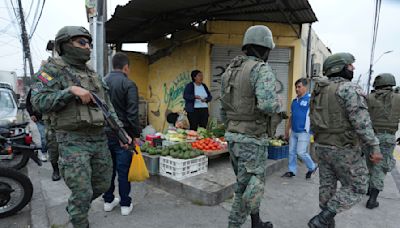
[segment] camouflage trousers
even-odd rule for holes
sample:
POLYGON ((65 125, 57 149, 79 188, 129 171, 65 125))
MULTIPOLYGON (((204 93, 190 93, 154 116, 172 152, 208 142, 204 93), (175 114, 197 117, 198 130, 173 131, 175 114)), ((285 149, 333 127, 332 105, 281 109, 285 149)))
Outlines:
POLYGON ((58 143, 57 143, 55 130, 51 127, 47 125, 46 126, 46 132, 47 150, 49 155, 49 159, 52 165, 53 164, 57 164, 59 159, 58 143))
POLYGON ((111 181, 112 171, 112 162, 110 153, 108 149, 106 136, 103 131, 95 133, 91 132, 86 134, 66 132, 57 132, 57 141, 59 146, 60 158, 59 162, 61 174, 66 184, 71 191, 68 201, 67 211, 70 217, 71 222, 75 228, 85 228, 89 225, 88 218, 88 212, 92 201, 108 190, 111 181))
POLYGON ((266 155, 266 148, 267 147, 249 143, 229 142, 229 150, 231 161, 237 180, 233 205, 229 217, 229 228, 240 227, 245 222, 248 215, 259 212, 260 203, 263 197, 265 181, 266 155))
POLYGON ((388 134, 376 134, 380 142, 380 149, 383 156, 383 160, 377 164, 373 164, 369 159, 369 155, 372 151, 368 148, 364 147, 363 150, 366 155, 366 161, 369 172, 369 187, 377 189, 380 191, 382 191, 384 187, 384 181, 386 174, 392 170, 395 166, 396 162, 393 156, 393 152, 395 147, 395 136, 388 134))
POLYGON ((333 212, 338 213, 351 208, 354 205, 358 203, 367 192, 368 172, 365 161, 360 150, 351 148, 339 148, 331 146, 326 146, 316 145, 316 151, 319 157, 319 173, 320 177, 319 198, 320 207, 324 209, 326 208, 333 212), (341 183, 340 189, 337 189, 337 180, 341 183))

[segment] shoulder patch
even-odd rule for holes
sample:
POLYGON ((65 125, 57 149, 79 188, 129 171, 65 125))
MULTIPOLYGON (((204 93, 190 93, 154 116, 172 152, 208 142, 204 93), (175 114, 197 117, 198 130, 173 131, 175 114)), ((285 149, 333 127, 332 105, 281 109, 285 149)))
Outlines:
POLYGON ((41 73, 37 76, 39 80, 40 80, 44 83, 48 83, 49 81, 53 80, 53 77, 46 73, 47 72, 41 71, 43 72, 39 72, 41 73))
POLYGON ((42 82, 36 82, 36 83, 32 85, 32 91, 36 93, 37 93, 43 89, 43 85, 42 82))

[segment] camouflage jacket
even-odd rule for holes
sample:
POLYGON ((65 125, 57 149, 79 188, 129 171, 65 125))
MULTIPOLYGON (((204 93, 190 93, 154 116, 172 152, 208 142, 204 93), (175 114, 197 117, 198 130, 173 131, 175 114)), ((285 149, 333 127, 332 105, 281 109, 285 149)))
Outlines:
MULTIPOLYGON (((57 118, 57 112, 65 107, 68 103, 77 98, 69 91, 70 89, 66 78, 70 77, 60 69, 64 67, 68 67, 70 71, 75 72, 80 70, 72 66, 68 65, 61 58, 55 59, 50 57, 45 65, 43 65, 37 73, 33 76, 32 93, 31 101, 34 109, 41 113, 57 118)), ((104 82, 97 76, 99 83, 104 87, 105 100, 110 110, 112 116, 117 122, 119 126, 123 126, 121 122, 118 118, 111 103, 107 90, 109 89, 104 82)), ((87 72, 94 73, 94 71, 88 66, 84 70, 87 72)))
MULTIPOLYGON (((276 113, 280 112, 281 108, 277 98, 276 89, 276 77, 269 65, 260 59, 255 57, 249 56, 236 56, 231 62, 231 64, 237 61, 243 61, 243 59, 252 59, 260 62, 252 68, 251 73, 250 80, 255 92, 257 99, 257 108, 265 114, 276 113)), ((251 143, 255 143, 261 145, 267 145, 267 134, 263 137, 259 138, 251 137, 247 135, 229 132, 226 132, 225 137, 226 141, 238 142, 251 143)), ((226 114, 223 108, 221 108, 221 119, 226 123, 226 114)), ((221 89, 221 97, 224 95, 224 91, 221 89)), ((221 85, 222 89, 225 86, 221 85)))
POLYGON ((350 123, 361 140, 367 145, 372 147, 371 149, 375 152, 380 152, 379 145, 379 141, 375 134, 373 129, 372 124, 368 110, 367 101, 366 97, 361 88, 356 84, 352 83, 346 79, 339 77, 332 77, 328 80, 338 82, 345 82, 340 85, 336 91, 336 95, 338 99, 339 104, 343 107, 350 123))

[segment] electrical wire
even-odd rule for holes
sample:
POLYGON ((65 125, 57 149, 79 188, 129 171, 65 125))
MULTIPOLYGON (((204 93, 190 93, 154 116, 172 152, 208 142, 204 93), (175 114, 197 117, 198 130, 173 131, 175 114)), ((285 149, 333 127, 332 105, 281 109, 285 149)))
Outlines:
POLYGON ((39 11, 41 3, 41 2, 42 1, 38 0, 37 3, 34 15, 32 21, 32 26, 30 30, 31 32, 33 28, 33 26, 35 23, 33 22, 37 20, 37 18, 39 11))
POLYGON ((379 23, 380 14, 381 4, 381 0, 376 0, 375 3, 375 10, 374 19, 372 40, 371 49, 370 61, 369 70, 369 74, 367 83, 367 87, 366 89, 368 95, 369 93, 371 80, 372 74, 372 69, 374 62, 375 48, 377 39, 379 23))
POLYGON ((28 13, 25 17, 25 18, 29 18, 31 12, 33 7, 34 0, 32 0, 29 8, 28 13))
POLYGON ((43 0, 42 7, 38 18, 32 31, 29 37, 29 39, 31 39, 35 32, 37 27, 42 15, 46 0, 43 0))

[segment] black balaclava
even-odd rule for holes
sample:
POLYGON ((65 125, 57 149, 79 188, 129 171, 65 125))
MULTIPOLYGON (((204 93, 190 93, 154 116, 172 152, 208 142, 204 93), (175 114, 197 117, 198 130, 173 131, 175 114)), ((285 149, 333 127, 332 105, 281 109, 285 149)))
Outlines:
POLYGON ((265 61, 265 63, 268 59, 270 51, 270 49, 262 46, 256 45, 247 45, 242 49, 244 50, 246 55, 249 56, 253 56, 261 59, 265 61))
POLYGON ((63 43, 61 46, 62 53, 61 58, 67 63, 71 65, 75 66, 79 68, 83 68, 86 67, 86 63, 90 60, 90 53, 91 53, 90 49, 75 47, 72 44, 68 43, 63 43))
POLYGON ((354 72, 347 69, 347 65, 345 65, 343 69, 340 72, 329 75, 328 77, 341 77, 347 79, 351 81, 353 78, 354 72))

